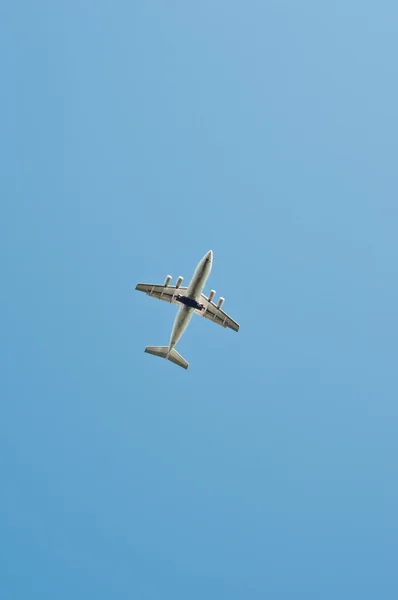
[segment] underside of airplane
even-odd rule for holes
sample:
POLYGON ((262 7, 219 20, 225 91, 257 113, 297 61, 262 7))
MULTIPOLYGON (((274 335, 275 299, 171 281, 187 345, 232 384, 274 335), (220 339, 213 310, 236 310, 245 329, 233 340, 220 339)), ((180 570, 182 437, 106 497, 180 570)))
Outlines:
POLYGON ((193 314, 197 314, 223 327, 238 331, 240 326, 226 313, 221 309, 225 299, 220 297, 216 305, 213 301, 215 290, 211 290, 208 296, 203 295, 203 290, 212 267, 213 254, 210 250, 198 264, 191 281, 187 287, 182 287, 183 277, 179 276, 174 287, 170 285, 171 275, 167 276, 163 285, 138 283, 135 290, 143 292, 152 297, 179 306, 179 310, 176 316, 168 346, 148 346, 144 352, 164 358, 186 369, 188 368, 188 362, 176 351, 174 347, 183 334, 193 314))

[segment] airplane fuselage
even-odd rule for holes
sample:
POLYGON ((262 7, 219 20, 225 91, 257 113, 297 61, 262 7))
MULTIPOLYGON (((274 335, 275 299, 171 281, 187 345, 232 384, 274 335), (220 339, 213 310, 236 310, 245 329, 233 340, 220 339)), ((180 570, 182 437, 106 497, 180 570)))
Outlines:
MULTIPOLYGON (((194 305, 200 301, 201 295, 211 270, 213 257, 212 251, 209 251, 202 259, 199 263, 188 286, 186 293, 186 297, 188 302, 192 299, 194 305)), ((174 322, 169 343, 169 351, 172 350, 184 333, 195 311, 195 307, 182 303, 179 309, 174 322)))

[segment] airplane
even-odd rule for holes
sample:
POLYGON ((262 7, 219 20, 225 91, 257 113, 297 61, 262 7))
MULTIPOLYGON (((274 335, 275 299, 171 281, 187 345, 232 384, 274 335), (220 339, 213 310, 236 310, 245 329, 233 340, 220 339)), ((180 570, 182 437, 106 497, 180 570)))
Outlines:
POLYGON ((195 313, 220 325, 238 332, 240 326, 221 309, 225 299, 221 296, 216 305, 213 301, 216 291, 211 289, 208 298, 202 293, 212 267, 213 253, 211 249, 201 260, 195 270, 188 287, 181 287, 183 276, 178 277, 175 286, 170 286, 172 275, 167 275, 163 285, 159 285, 138 283, 135 289, 145 293, 150 296, 179 306, 172 330, 168 346, 149 346, 145 348, 145 352, 166 359, 187 370, 189 363, 176 351, 175 346, 185 331, 192 317, 195 313))

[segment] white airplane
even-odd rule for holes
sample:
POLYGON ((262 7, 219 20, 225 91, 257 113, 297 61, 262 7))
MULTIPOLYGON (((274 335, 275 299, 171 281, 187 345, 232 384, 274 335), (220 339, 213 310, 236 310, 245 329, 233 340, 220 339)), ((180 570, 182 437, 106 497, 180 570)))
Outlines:
POLYGON ((189 363, 175 350, 175 346, 185 331, 194 313, 198 314, 224 327, 228 327, 237 332, 240 326, 226 314, 221 308, 224 302, 224 298, 220 297, 216 306, 213 300, 216 291, 211 289, 208 298, 202 293, 212 267, 213 254, 210 250, 199 263, 187 288, 181 286, 184 277, 178 277, 175 286, 169 286, 172 277, 168 274, 163 285, 144 284, 140 283, 136 285, 136 290, 144 292, 148 295, 167 302, 179 305, 179 309, 174 322, 170 339, 168 346, 147 346, 144 352, 164 358, 186 369, 189 363))

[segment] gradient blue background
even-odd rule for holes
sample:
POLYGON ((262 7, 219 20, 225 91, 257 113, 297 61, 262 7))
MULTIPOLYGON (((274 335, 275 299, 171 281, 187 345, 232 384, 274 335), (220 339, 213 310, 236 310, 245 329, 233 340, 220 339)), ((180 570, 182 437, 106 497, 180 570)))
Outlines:
POLYGON ((11 2, 3 6, 0 20, 1 114, 1 245, 0 598, 5 600, 214 599, 396 600, 398 596, 397 304, 398 6, 396 1, 219 1, 59 1, 11 2), (167 273, 189 279, 198 261, 211 248, 215 256, 209 285, 226 297, 225 308, 242 326, 238 334, 195 318, 178 348, 191 364, 188 372, 143 353, 145 346, 167 344, 176 309, 133 291, 137 281, 162 282, 167 273))

